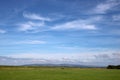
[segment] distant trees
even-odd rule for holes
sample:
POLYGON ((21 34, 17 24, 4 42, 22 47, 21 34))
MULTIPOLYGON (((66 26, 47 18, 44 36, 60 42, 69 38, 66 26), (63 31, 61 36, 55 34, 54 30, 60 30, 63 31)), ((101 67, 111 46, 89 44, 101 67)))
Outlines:
POLYGON ((120 65, 115 65, 117 66, 113 65, 109 65, 108 64, 107 69, 120 69, 120 65))

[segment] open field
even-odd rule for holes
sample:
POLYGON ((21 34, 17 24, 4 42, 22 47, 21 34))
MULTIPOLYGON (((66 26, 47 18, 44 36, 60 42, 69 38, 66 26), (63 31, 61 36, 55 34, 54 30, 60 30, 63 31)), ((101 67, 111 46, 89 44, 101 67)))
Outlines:
POLYGON ((55 68, 51 67, 35 67, 37 68, 33 67, 0 67, 0 80, 120 80, 120 70, 103 69, 97 68, 81 68, 83 69, 79 68, 69 68, 53 67, 55 68))

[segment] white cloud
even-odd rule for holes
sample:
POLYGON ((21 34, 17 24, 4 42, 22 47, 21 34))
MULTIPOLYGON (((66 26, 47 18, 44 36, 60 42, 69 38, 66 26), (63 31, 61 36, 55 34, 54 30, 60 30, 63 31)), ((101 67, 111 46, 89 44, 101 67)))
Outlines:
POLYGON ((95 25, 90 23, 86 20, 85 21, 83 20, 76 20, 68 22, 61 24, 57 25, 51 28, 54 30, 70 30, 68 29, 73 30, 96 30, 97 29, 95 25))
POLYGON ((89 56, 89 59, 93 58, 94 56, 93 56, 94 54, 89 54, 89 53, 70 53, 70 54, 66 53, 65 55, 64 53, 45 53, 43 54, 43 53, 19 53, 19 54, 11 54, 11 55, 9 55, 10 57, 14 57, 14 58, 34 58, 34 59, 47 59, 49 61, 50 60, 51 61, 51 60, 58 60, 61 61, 61 59, 65 59, 66 57, 67 59, 73 59, 74 60, 74 59, 80 59, 82 61, 83 60, 83 61, 85 60, 88 59, 89 56), (88 56, 88 57, 85 56, 88 56), (52 59, 50 60, 50 59, 52 59))
POLYGON ((57 25, 51 28, 54 30, 64 30, 68 29, 79 30, 81 29, 86 30, 95 30, 96 28, 96 26, 91 24, 85 24, 80 22, 82 21, 71 21, 73 22, 68 22, 64 24, 57 25))
POLYGON ((20 31, 34 31, 41 27, 43 27, 45 25, 44 22, 38 22, 40 23, 36 22, 38 23, 34 22, 29 21, 29 22, 18 24, 19 28, 17 29, 20 31))
POLYGON ((115 15, 112 17, 114 21, 120 21, 120 13, 119 15, 115 15))
POLYGON ((116 65, 120 64, 119 60, 120 62, 120 53, 118 52, 116 53, 110 53, 102 54, 94 55, 95 58, 94 58, 92 62, 94 63, 98 63, 100 66, 101 62, 103 64, 104 62, 104 65, 108 65, 113 64, 111 65, 116 65))
POLYGON ((0 33, 4 34, 5 32, 6 34, 6 31, 2 29, 0 29, 0 33))
POLYGON ((46 42, 45 41, 37 40, 25 40, 27 41, 22 41, 15 43, 18 44, 45 44, 46 42))
POLYGON ((34 20, 36 20, 47 21, 51 21, 51 19, 47 17, 43 17, 37 14, 33 13, 23 13, 23 16, 26 18, 34 20))
POLYGON ((120 4, 120 2, 117 0, 107 0, 106 2, 99 4, 93 9, 92 13, 104 14, 105 13, 110 10, 111 10, 116 6, 120 4))
POLYGON ((40 22, 35 22, 31 21, 24 23, 18 24, 19 28, 18 29, 19 31, 34 32, 44 31, 55 30, 97 30, 97 28, 95 24, 94 23, 98 22, 96 21, 101 21, 102 19, 102 17, 100 16, 96 16, 91 18, 86 19, 82 19, 71 21, 61 24, 57 24, 49 28, 47 27, 42 27, 45 26, 45 22, 44 21, 40 22))
MULTIPOLYGON (((40 30, 40 26, 45 26, 45 21, 51 21, 51 19, 49 18, 45 18, 40 16, 36 14, 26 13, 24 13, 23 16, 27 18, 35 20, 36 19, 41 20, 41 22, 39 23, 32 22, 28 22, 20 24, 19 23, 20 28, 19 26, 19 31, 35 32, 43 31, 56 30, 97 30, 97 28, 95 24, 93 23, 97 23, 95 22, 102 20, 102 16, 95 16, 91 18, 85 19, 81 19, 75 20, 60 24, 55 24, 49 28, 45 27, 41 29, 43 30, 40 30)), ((47 24, 46 25, 47 27, 47 24)))
MULTIPOLYGON (((74 64, 85 65, 89 65, 102 66, 106 66, 111 64, 116 65, 120 64, 119 59, 120 61, 120 54, 119 52, 117 53, 72 53, 68 54, 58 53, 53 54, 55 53, 50 53, 46 54, 48 53, 43 54, 39 53, 28 53, 16 54, 12 54, 8 56, 18 59, 17 58, 30 58, 32 59, 28 59, 30 60, 25 63, 26 64, 36 63, 38 64, 42 63, 42 64, 46 63, 59 64, 65 64, 63 63, 70 64, 74 64)), ((18 63, 21 64, 21 63, 22 62, 18 63)), ((24 60, 23 61, 27 59, 24 59, 24 60)), ((19 59, 18 60, 19 62, 19 59)))

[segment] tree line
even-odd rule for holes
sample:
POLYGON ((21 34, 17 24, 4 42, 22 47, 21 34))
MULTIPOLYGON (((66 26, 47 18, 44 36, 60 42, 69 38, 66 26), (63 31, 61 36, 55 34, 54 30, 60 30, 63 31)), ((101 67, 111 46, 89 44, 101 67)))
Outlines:
POLYGON ((108 64, 107 69, 120 69, 120 65, 109 65, 108 64))

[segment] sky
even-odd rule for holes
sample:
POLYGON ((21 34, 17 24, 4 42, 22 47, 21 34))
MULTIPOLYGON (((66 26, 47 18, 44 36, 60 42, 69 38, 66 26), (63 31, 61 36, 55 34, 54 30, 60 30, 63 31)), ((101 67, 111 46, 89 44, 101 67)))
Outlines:
MULTIPOLYGON (((115 65, 120 64, 119 59, 120 61, 120 0, 0 0, 0 56, 10 57, 15 58, 25 58, 44 59, 49 61, 52 60, 56 60, 56 62, 52 62, 57 64, 57 60, 58 61, 62 63, 65 62, 69 63, 86 64, 90 64, 94 65, 97 63, 98 65, 102 65, 115 64, 115 65)), ((4 60, 0 59, 1 61, 0 65, 1 64, 5 64, 4 60)))

